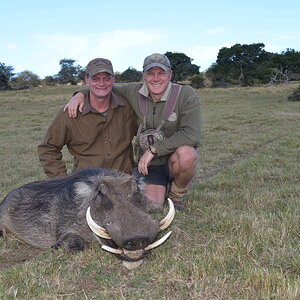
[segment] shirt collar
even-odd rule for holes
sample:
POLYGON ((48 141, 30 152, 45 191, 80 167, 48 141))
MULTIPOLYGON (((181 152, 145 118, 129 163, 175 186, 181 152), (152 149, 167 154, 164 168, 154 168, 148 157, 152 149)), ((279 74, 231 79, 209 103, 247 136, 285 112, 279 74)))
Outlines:
MULTIPOLYGON (((138 92, 144 96, 150 98, 151 98, 149 91, 145 83, 143 83, 143 84, 139 91, 138 92)), ((170 92, 172 83, 170 81, 168 85, 168 86, 165 92, 161 98, 160 101, 166 101, 170 92)))
MULTIPOLYGON (((112 92, 111 94, 110 101, 111 102, 110 105, 113 109, 119 106, 123 106, 125 105, 123 99, 119 96, 112 92)), ((92 107, 90 103, 90 99, 89 94, 85 97, 85 101, 82 112, 84 114, 86 114, 90 112, 96 113, 100 113, 92 107)))

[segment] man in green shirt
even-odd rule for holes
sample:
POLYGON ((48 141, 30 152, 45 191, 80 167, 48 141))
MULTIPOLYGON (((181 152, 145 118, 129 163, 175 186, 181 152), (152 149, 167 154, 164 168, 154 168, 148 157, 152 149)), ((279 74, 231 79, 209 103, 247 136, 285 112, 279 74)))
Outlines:
POLYGON ((128 173, 132 173, 133 161, 133 157, 132 140, 137 130, 135 114, 125 98, 112 92, 112 88, 115 81, 112 63, 108 60, 103 58, 96 58, 89 62, 86 71, 87 73, 85 79, 89 92, 86 96, 83 108, 76 119, 69 118, 67 113, 60 110, 52 123, 48 129, 38 148, 39 159, 48 177, 63 177, 67 175, 66 163, 62 159, 62 148, 66 145, 70 153, 74 158, 74 162, 73 171, 87 167, 96 166, 121 170, 128 173))
MULTIPOLYGON (((143 75, 144 83, 130 84, 119 86, 113 86, 113 92, 126 98, 135 112, 139 128, 141 132, 160 127, 160 134, 165 138, 154 139, 147 146, 139 144, 137 166, 133 173, 137 176, 143 178, 145 183, 144 195, 151 200, 158 209, 162 208, 169 183, 172 182, 168 191, 168 195, 174 203, 177 208, 182 208, 182 198, 185 194, 192 179, 196 171, 198 158, 196 149, 200 141, 200 130, 201 126, 200 109, 200 100, 197 92, 189 86, 180 86, 171 82, 172 73, 170 61, 165 55, 155 53, 145 58, 143 66, 143 75), (171 113, 165 122, 162 122, 165 106, 172 102, 171 98, 174 97, 173 90, 177 89, 176 102, 173 101, 173 108, 171 113), (144 101, 145 112, 141 111, 140 103, 144 101)), ((88 89, 83 89, 78 92, 66 106, 69 111, 69 115, 74 118, 77 113, 77 109, 81 110, 84 103, 84 94, 88 93, 88 89)), ((140 136, 138 132, 138 140, 140 136)))

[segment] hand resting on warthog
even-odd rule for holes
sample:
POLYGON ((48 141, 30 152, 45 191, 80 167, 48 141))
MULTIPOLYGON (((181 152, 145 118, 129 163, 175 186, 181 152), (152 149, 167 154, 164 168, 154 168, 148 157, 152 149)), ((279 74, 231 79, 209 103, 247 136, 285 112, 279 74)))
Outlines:
POLYGON ((86 243, 99 241, 104 249, 116 254, 124 262, 138 261, 141 263, 144 256, 152 249, 165 241, 169 236, 171 231, 159 240, 155 241, 159 232, 167 228, 173 220, 175 212, 172 201, 168 200, 170 208, 166 217, 160 221, 154 218, 149 212, 147 199, 140 194, 137 180, 130 175, 114 170, 93 167, 81 170, 68 177, 34 182, 24 185, 9 192, 0 205, 0 230, 7 230, 13 233, 26 242, 40 248, 54 248, 61 247, 71 251, 83 250, 86 243))

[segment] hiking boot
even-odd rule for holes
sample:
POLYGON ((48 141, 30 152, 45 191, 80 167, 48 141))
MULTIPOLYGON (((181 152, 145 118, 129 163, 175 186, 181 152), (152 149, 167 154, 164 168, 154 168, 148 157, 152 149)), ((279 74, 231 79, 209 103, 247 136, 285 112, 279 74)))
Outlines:
POLYGON ((173 181, 171 185, 170 189, 168 193, 168 196, 172 201, 176 210, 182 210, 184 206, 182 202, 182 199, 186 193, 188 189, 188 187, 181 188, 176 185, 175 181, 173 181))

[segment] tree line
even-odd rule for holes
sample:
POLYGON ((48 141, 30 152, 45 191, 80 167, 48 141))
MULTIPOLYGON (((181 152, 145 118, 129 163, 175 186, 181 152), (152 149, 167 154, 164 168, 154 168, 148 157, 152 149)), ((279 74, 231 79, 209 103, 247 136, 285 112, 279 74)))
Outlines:
MULTIPOLYGON (((282 84, 292 80, 300 80, 300 52, 289 48, 279 53, 272 53, 264 50, 265 45, 262 43, 254 43, 252 44, 236 44, 230 48, 226 47, 221 48, 218 53, 216 62, 211 65, 205 72, 200 72, 200 67, 192 63, 193 59, 183 53, 167 52, 165 54, 169 59, 172 66, 174 82, 183 82, 187 81, 195 88, 202 88, 209 85, 213 87, 237 85, 244 86, 252 86, 262 84, 282 84)), ((5 64, 0 62, 0 90, 11 89, 20 89, 34 87, 42 85, 48 86, 62 84, 70 84, 75 85, 84 80, 85 70, 82 66, 76 64, 76 59, 61 59, 59 63, 61 69, 58 74, 40 79, 37 75, 32 72, 27 70, 17 74, 13 73, 14 68, 5 64)), ((142 78, 142 72, 130 67, 122 73, 116 72, 116 82, 139 82, 142 78)))

